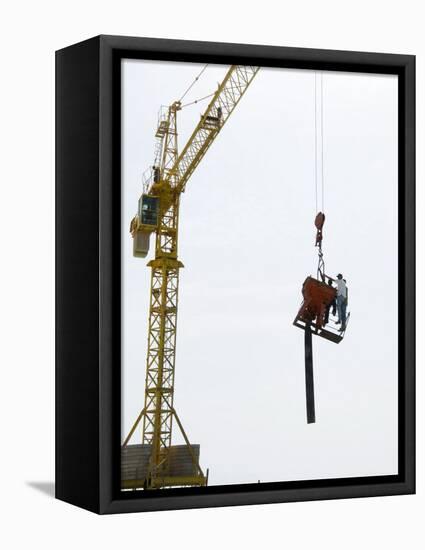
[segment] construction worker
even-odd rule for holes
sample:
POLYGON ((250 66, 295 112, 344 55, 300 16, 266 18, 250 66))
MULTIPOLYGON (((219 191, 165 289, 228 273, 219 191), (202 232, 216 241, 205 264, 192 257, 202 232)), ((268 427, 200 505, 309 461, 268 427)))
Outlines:
POLYGON ((341 324, 340 330, 341 332, 345 330, 346 318, 347 299, 348 295, 348 290, 346 284, 346 280, 344 279, 342 274, 338 274, 336 282, 337 284, 337 293, 336 302, 338 315, 338 319, 336 324, 341 324))
MULTIPOLYGON (((324 325, 326 325, 329 321, 329 314, 332 307, 332 315, 335 316, 336 314, 336 298, 335 298, 326 306, 325 313, 324 325)), ((328 285, 332 287, 333 287, 333 280, 330 278, 328 278, 328 285)))
POLYGON ((154 183, 158 183, 160 179, 160 171, 159 167, 153 166, 153 175, 154 183))

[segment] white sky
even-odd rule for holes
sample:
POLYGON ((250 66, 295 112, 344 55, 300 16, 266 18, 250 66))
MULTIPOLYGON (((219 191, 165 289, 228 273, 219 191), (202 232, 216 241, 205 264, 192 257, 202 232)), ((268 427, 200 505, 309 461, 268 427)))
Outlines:
MULTIPOLYGON (((301 302, 301 285, 307 275, 315 275, 317 262, 315 239, 314 71, 262 68, 189 182, 181 203, 179 255, 185 266, 180 275, 175 392, 175 407, 191 442, 201 444, 201 467, 210 469, 210 485, 392 474, 397 470, 397 76, 324 72, 324 167, 326 219, 323 244, 327 271, 332 277, 342 271, 349 287, 351 319, 344 341, 338 345, 313 337, 316 410, 316 424, 306 425, 303 332, 291 325, 301 302)), ((122 315, 123 438, 143 407, 150 276, 146 263, 152 258, 153 249, 145 260, 133 258, 129 223, 136 211, 141 189, 141 174, 152 164, 158 108, 178 99, 203 66, 198 64, 127 60, 123 62, 122 239, 123 300, 122 315)), ((185 100, 189 101, 213 92, 228 68, 210 65, 185 100)), ((180 150, 197 122, 206 102, 179 112, 180 150)), ((174 424, 173 444, 183 442, 174 424)))

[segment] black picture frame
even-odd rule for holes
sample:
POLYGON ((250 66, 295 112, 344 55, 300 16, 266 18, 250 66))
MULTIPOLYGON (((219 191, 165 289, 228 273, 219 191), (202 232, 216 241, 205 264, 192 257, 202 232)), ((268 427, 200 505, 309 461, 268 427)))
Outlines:
POLYGON ((205 507, 405 494, 415 493, 415 56, 357 52, 113 36, 99 36, 56 52, 56 498, 100 514, 205 507), (120 430, 120 153, 120 67, 122 58, 218 63, 306 69, 398 74, 399 282, 398 432, 399 444, 399 475, 206 487, 123 493, 119 490, 120 430))

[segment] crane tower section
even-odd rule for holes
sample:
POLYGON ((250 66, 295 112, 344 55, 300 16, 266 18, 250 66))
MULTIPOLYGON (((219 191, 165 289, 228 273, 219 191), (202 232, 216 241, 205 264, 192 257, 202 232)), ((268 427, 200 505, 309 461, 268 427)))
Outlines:
POLYGON ((178 153, 177 113, 182 109, 181 101, 174 102, 160 119, 156 133, 157 141, 156 160, 160 162, 153 166, 149 179, 145 182, 144 191, 139 201, 138 213, 132 220, 130 230, 134 240, 134 256, 145 257, 148 251, 150 234, 155 233, 155 258, 148 263, 151 269, 151 281, 144 407, 123 444, 123 460, 130 464, 133 455, 138 457, 138 467, 123 469, 122 488, 156 488, 178 486, 202 486, 207 484, 207 478, 199 464, 199 445, 191 445, 174 407, 174 388, 179 272, 183 265, 178 256, 178 232, 180 196, 185 190, 187 182, 239 102, 260 67, 242 66, 231 66, 215 93, 182 151, 178 153), (173 420, 177 422, 185 442, 183 446, 172 446, 172 434, 173 420), (142 423, 142 445, 128 445, 139 423, 142 423))

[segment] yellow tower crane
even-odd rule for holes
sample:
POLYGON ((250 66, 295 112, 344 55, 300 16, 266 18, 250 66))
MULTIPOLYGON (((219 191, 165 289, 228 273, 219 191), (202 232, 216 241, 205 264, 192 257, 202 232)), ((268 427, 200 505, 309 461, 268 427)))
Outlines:
POLYGON ((123 489, 150 489, 181 486, 205 486, 208 482, 208 472, 204 473, 199 464, 199 446, 190 443, 174 407, 174 386, 179 270, 183 265, 178 258, 178 232, 180 195, 185 189, 186 183, 223 127, 258 72, 259 67, 233 65, 229 69, 180 154, 178 152, 177 114, 182 108, 181 100, 174 102, 160 118, 156 134, 157 141, 156 162, 144 186, 144 191, 139 200, 138 212, 131 222, 130 230, 133 238, 133 252, 135 257, 146 257, 149 249, 149 238, 151 233, 155 233, 155 258, 148 263, 151 269, 151 280, 148 339, 144 407, 132 427, 122 446, 121 463, 121 485, 123 489), (173 418, 177 422, 186 445, 171 445, 173 418), (141 421, 142 425, 142 444, 128 444, 141 421))

